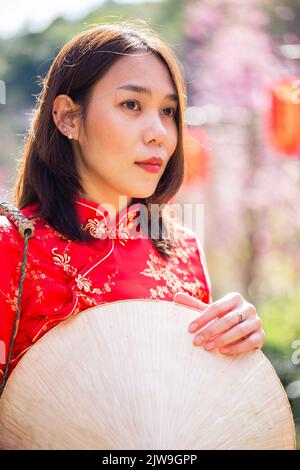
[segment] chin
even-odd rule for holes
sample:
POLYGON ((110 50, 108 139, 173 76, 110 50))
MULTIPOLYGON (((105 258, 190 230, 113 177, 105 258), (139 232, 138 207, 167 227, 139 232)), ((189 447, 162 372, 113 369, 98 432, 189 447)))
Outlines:
POLYGON ((154 188, 149 189, 149 191, 146 191, 145 188, 134 192, 131 197, 133 198, 137 198, 144 199, 150 197, 155 191, 156 187, 154 188))

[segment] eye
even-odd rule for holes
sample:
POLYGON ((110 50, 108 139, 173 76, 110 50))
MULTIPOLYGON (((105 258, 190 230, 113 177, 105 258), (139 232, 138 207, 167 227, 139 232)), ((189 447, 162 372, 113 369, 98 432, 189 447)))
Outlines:
MULTIPOLYGON (((138 103, 136 100, 127 100, 121 103, 121 105, 125 107, 127 109, 134 111, 138 110, 139 109, 134 109, 134 105, 138 103), (133 105, 128 107, 127 104, 129 104, 133 105)), ((165 110, 171 110, 171 113, 166 113, 167 117, 171 117, 171 118, 175 117, 176 112, 176 108, 172 107, 167 107, 169 108, 165 108, 165 110)))
MULTIPOLYGON (((133 100, 127 100, 124 102, 120 104, 123 106, 126 104, 130 103, 137 104, 137 101, 133 100)), ((132 110, 136 110, 131 107, 127 108, 126 106, 126 108, 132 110)))
POLYGON ((167 114, 168 117, 175 117, 176 112, 176 108, 172 107, 168 107, 170 108, 164 108, 167 110, 171 110, 171 114, 167 114))

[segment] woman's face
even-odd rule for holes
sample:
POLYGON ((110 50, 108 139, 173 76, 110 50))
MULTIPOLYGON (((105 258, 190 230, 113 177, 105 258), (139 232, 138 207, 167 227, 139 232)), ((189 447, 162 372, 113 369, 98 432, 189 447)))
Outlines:
POLYGON ((177 103, 169 95, 176 95, 176 90, 169 75, 168 69, 160 59, 151 54, 143 55, 135 56, 122 56, 94 86, 87 111, 85 127, 82 126, 75 139, 72 143, 85 194, 90 199, 102 204, 113 204, 116 208, 119 204, 119 196, 126 196, 129 204, 132 197, 145 198, 153 194, 169 160, 175 151, 177 144, 177 129, 175 118, 177 103), (157 173, 151 173, 134 163, 154 156, 161 157, 164 162, 157 173), (133 85, 149 89, 149 93, 135 91, 128 89, 121 88, 129 85, 133 85), (78 151, 79 143, 82 157, 78 151))

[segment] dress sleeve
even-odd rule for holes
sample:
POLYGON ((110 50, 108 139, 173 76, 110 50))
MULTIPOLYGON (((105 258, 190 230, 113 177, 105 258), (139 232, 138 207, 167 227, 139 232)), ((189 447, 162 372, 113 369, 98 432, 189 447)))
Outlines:
MULTIPOLYGON (((19 285, 20 269, 22 258, 22 253, 20 241, 18 239, 17 231, 10 227, 8 223, 5 225, 0 221, 0 258, 1 262, 0 277, 0 382, 3 375, 9 351, 9 346, 12 334, 17 308, 18 291, 19 285)), ((1 215, 0 220, 4 218, 1 215)))
POLYGON ((207 288, 207 290, 209 293, 209 303, 213 302, 211 282, 207 264, 204 252, 201 241, 197 235, 195 235, 196 244, 197 252, 199 257, 199 261, 202 267, 206 284, 207 288))

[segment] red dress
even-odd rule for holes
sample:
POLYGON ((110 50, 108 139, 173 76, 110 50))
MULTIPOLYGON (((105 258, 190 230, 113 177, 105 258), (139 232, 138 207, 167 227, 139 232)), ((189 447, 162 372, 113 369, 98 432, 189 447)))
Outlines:
MULTIPOLYGON (((76 196, 76 206, 82 227, 96 239, 90 242, 82 242, 69 240, 49 226, 45 220, 37 217, 34 221, 35 233, 29 240, 26 275, 24 280, 20 319, 8 374, 9 375, 23 355, 39 338, 56 325, 90 307, 108 302, 129 299, 155 299, 172 301, 175 293, 179 291, 187 293, 207 303, 212 302, 210 281, 203 251, 199 241, 194 232, 178 225, 170 259, 165 261, 148 237, 140 238, 132 236, 139 213, 140 203, 126 207, 117 214, 115 221, 111 221, 105 207, 76 196)), ((14 224, 5 217, 0 215, 0 257, 1 261, 0 282, 0 379, 4 371, 17 305, 19 280, 23 254, 24 242, 14 224)), ((20 211, 27 217, 37 215, 38 205, 29 205, 20 211)))

